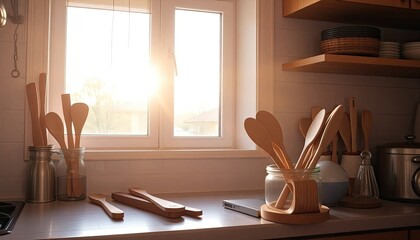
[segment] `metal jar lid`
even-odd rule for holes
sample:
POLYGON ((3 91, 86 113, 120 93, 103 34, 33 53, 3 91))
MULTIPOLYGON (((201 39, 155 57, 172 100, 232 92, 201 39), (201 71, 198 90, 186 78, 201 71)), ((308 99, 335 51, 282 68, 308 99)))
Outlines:
POLYGON ((392 154, 409 154, 416 155, 420 154, 420 143, 414 141, 415 137, 414 135, 407 135, 406 137, 405 135, 406 141, 407 142, 386 143, 388 144, 379 145, 378 148, 379 153, 392 154))

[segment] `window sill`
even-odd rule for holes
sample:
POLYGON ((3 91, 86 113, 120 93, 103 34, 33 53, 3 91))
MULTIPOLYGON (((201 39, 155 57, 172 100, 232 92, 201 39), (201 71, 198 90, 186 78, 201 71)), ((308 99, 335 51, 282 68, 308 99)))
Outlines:
POLYGON ((85 154, 85 161, 106 160, 133 160, 168 159, 174 159, 172 160, 181 159, 252 159, 264 159, 269 157, 262 152, 258 150, 232 150, 230 149, 226 150, 222 149, 214 150, 199 149, 197 150, 87 150, 85 154))

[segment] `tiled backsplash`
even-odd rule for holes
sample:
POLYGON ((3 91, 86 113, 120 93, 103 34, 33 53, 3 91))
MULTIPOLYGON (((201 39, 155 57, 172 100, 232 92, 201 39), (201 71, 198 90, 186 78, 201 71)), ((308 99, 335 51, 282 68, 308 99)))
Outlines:
MULTIPOLYGON (((298 122, 300 118, 309 116, 311 107, 317 105, 330 110, 337 104, 343 103, 347 110, 349 97, 354 96, 359 110, 368 109, 373 113, 373 125, 371 147, 386 142, 402 141, 404 135, 412 133, 414 114, 417 102, 420 101, 420 79, 408 79, 331 74, 285 72, 281 70, 281 63, 318 54, 320 50, 319 32, 325 29, 340 24, 281 18, 281 1, 276 1, 276 19, 275 40, 276 46, 275 109, 274 113, 282 124, 286 148, 294 159, 298 157, 304 141, 299 132, 298 122)), ((188 192, 260 189, 264 187, 265 166, 267 162, 254 159, 170 160, 156 160, 88 161, 88 191, 107 193, 114 191, 124 191, 129 187, 137 186, 146 188, 151 192, 188 192)), ((26 25, 19 26, 19 60, 18 65, 21 72, 20 78, 15 79, 10 76, 10 72, 13 68, 13 36, 15 25, 8 23, 6 27, 0 28, 0 194, 0 198, 17 197, 24 197, 25 165, 23 157, 25 151, 24 143, 25 85, 26 25)), ((420 38, 420 33, 416 32, 401 33, 399 30, 383 29, 384 34, 389 40, 402 41, 401 36, 416 35, 420 38)), ((26 8, 26 1, 20 0, 22 11, 26 8)))

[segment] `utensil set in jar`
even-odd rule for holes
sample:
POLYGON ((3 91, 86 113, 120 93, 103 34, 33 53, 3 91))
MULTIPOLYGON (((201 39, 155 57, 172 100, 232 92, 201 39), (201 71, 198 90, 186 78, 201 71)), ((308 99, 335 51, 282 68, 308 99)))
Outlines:
MULTIPOLYGON (((33 146, 48 146, 48 141, 46 132, 47 128, 51 135, 55 138, 63 152, 66 150, 80 149, 80 145, 81 133, 88 116, 89 108, 87 104, 83 103, 77 103, 71 104, 70 94, 62 94, 62 106, 66 129, 60 116, 55 112, 45 113, 46 74, 42 72, 39 76, 39 97, 38 95, 35 81, 26 85, 27 98, 31 117, 33 146), (65 139, 67 134, 67 144, 65 139), (73 134, 73 127, 74 129, 74 137, 73 134)), ((80 181, 79 160, 77 156, 68 156, 64 153, 67 169, 67 195, 70 197, 80 197, 83 195, 84 189, 80 181)))
MULTIPOLYGON (((136 188, 130 188, 129 193, 119 192, 112 193, 112 199, 118 202, 140 209, 172 219, 179 218, 183 216, 200 217, 202 214, 202 210, 182 205, 178 203, 159 198, 153 195, 142 189, 136 188)), ((124 219, 124 212, 118 208, 106 201, 106 197, 101 194, 92 194, 88 196, 92 203, 102 206, 109 216, 114 219, 124 219)))
MULTIPOLYGON (((249 137, 261 148, 269 154, 280 170, 281 169, 287 170, 294 169, 314 169, 320 157, 326 148, 333 140, 337 133, 344 114, 343 105, 339 105, 327 116, 325 109, 320 109, 305 131, 305 143, 299 158, 294 166, 284 146, 281 126, 273 115, 265 111, 260 111, 256 114, 256 118, 247 118, 244 123, 245 129, 249 137)), ((285 176, 286 183, 276 203, 270 204, 262 208, 262 216, 267 216, 271 220, 276 220, 276 213, 284 215, 298 213, 308 213, 313 215, 300 215, 310 218, 315 214, 314 221, 323 221, 328 213, 323 206, 318 205, 319 201, 317 191, 317 185, 311 180, 304 177, 296 179, 289 179, 285 176), (286 201, 290 193, 292 193, 292 201, 288 208, 285 207, 286 201)), ((296 220, 296 216, 292 218, 296 220)))

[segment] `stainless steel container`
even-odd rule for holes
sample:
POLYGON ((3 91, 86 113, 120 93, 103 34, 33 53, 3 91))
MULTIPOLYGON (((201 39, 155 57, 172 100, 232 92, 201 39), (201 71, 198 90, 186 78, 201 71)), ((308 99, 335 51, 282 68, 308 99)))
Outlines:
POLYGON ((36 147, 32 146, 28 147, 29 154, 30 160, 30 164, 27 170, 26 183, 26 201, 34 203, 41 203, 54 201, 56 200, 55 183, 55 171, 54 166, 51 159, 52 151, 52 145, 46 146, 36 147))
POLYGON ((405 201, 420 202, 420 143, 414 142, 412 137, 408 137, 406 142, 386 144, 384 145, 378 146, 378 157, 376 165, 379 190, 381 198, 400 201, 405 201))

